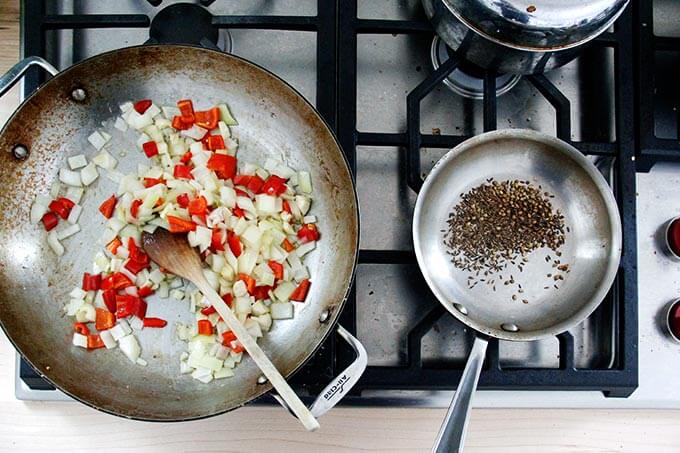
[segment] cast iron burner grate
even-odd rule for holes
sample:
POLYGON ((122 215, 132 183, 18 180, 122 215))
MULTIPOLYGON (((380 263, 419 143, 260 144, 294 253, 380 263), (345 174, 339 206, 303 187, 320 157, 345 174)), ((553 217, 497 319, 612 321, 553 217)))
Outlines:
MULTIPOLYGON (((642 89, 649 90, 642 77, 638 82, 639 92, 635 92, 633 68, 633 22, 639 20, 630 6, 616 24, 616 30, 595 40, 594 45, 613 49, 615 58, 616 141, 571 142, 585 154, 606 157, 614 160, 613 187, 619 206, 623 224, 623 255, 617 278, 604 303, 615 315, 615 358, 612 365, 602 368, 576 369, 574 361, 574 338, 568 333, 559 336, 559 367, 554 369, 536 368, 507 368, 500 365, 498 341, 492 341, 480 382, 480 389, 529 390, 598 390, 609 396, 625 397, 632 393, 638 382, 638 359, 635 188, 635 148, 638 132, 649 125, 642 121, 635 123, 636 100, 643 98, 642 89)), ((216 15, 211 17, 210 27, 221 30, 237 28, 304 31, 316 33, 316 107, 337 134, 355 174, 357 169, 357 146, 401 147, 407 149, 406 179, 410 188, 416 193, 423 183, 420 162, 420 148, 450 148, 465 140, 468 136, 425 134, 420 132, 420 101, 462 63, 454 54, 419 84, 404 100, 407 105, 407 131, 397 133, 357 131, 357 37, 361 34, 404 34, 434 37, 433 29, 426 20, 358 19, 356 0, 337 2, 318 0, 316 16, 254 16, 216 15)), ((462 365, 432 366, 422 362, 421 349, 423 337, 442 316, 448 316, 422 282, 422 317, 409 331, 407 341, 407 360, 404 366, 370 366, 352 392, 357 397, 365 390, 449 390, 454 388, 462 373, 462 365)), ((46 30, 67 30, 87 28, 154 28, 146 15, 132 14, 60 15, 45 14, 44 2, 23 2, 22 27, 23 55, 46 55, 45 34, 46 30)), ((352 353, 331 336, 313 358, 293 377, 293 383, 300 391, 315 394, 334 376, 353 360, 352 353)), ((554 108, 557 136, 569 142, 572 130, 569 100, 545 76, 529 76, 528 80, 554 108)), ((359 259, 360 264, 416 264, 413 251, 361 249, 359 259)), ((496 96, 496 75, 488 72, 483 77, 484 131, 497 128, 496 104, 503 101, 496 96)), ((357 332, 356 288, 354 284, 340 322, 353 333, 357 332)), ((38 390, 51 390, 51 386, 37 375, 26 363, 22 362, 19 375, 30 388, 38 390)), ((24 93, 30 93, 41 83, 40 74, 30 74, 24 81, 24 93)), ((163 1, 148 1, 151 5, 163 8, 163 1)), ((205 7, 213 2, 201 2, 205 7)), ((641 34, 640 44, 646 43, 641 34)))

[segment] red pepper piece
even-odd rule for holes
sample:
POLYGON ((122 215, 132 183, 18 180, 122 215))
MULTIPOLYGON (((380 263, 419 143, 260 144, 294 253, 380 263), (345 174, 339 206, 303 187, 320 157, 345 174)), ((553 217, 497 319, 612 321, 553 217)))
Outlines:
POLYGON ((153 187, 154 186, 160 184, 164 184, 167 182, 162 178, 151 178, 145 177, 143 180, 143 184, 145 188, 153 187))
POLYGON ((252 295, 253 295, 256 300, 264 300, 269 298, 269 291, 272 290, 272 286, 269 286, 264 285, 260 286, 255 287, 252 295))
POLYGON ((128 259, 125 263, 124 266, 125 268, 135 275, 136 275, 144 269, 148 268, 150 264, 147 260, 147 262, 137 261, 132 259, 128 259))
POLYGON ((232 306, 233 302, 233 295, 229 293, 226 294, 222 296, 222 298, 225 303, 230 307, 232 306))
POLYGON ((202 314, 207 316, 212 314, 216 313, 216 309, 212 306, 211 306, 201 309, 200 311, 202 314))
POLYGON ((305 224, 297 231, 297 236, 303 244, 304 243, 313 241, 317 241, 320 237, 320 234, 315 224, 305 224))
POLYGON ((274 195, 278 196, 285 192, 286 188, 286 184, 287 180, 278 176, 274 175, 270 175, 264 183, 260 191, 269 195, 274 195))
POLYGON ((82 289, 86 291, 95 291, 100 289, 101 285, 101 275, 99 274, 93 275, 86 272, 83 276, 82 283, 82 289))
POLYGON ((134 109, 140 114, 144 114, 152 104, 152 101, 148 99, 144 99, 137 102, 133 105, 134 109))
POLYGON ((138 298, 138 303, 137 301, 136 309, 134 315, 143 320, 146 316, 147 308, 147 302, 140 298, 138 298))
POLYGON ((250 295, 253 295, 254 293, 256 283, 255 279, 254 279, 247 274, 241 273, 238 274, 238 279, 244 282, 246 285, 247 290, 250 295))
POLYGON ((294 251, 295 247, 287 238, 283 240, 281 246, 288 252, 294 251))
POLYGON ((102 297, 107 308, 111 313, 116 313, 116 291, 112 289, 109 289, 102 292, 102 297))
POLYGON ((241 218, 245 217, 245 211, 239 207, 237 206, 233 208, 232 209, 232 213, 237 217, 241 218))
POLYGON ((218 126, 217 125, 220 117, 219 109, 216 107, 206 111, 196 111, 194 114, 195 119, 195 123, 199 126, 209 130, 211 130, 218 126))
POLYGON ((245 349, 242 345, 238 344, 233 347, 232 350, 235 353, 241 353, 245 351, 245 349))
POLYGON ((95 349, 104 348, 105 346, 99 334, 92 334, 87 336, 87 348, 90 349, 95 349))
POLYGON ((113 283, 113 289, 120 290, 128 287, 135 286, 133 282, 124 274, 120 272, 117 272, 112 275, 113 283))
POLYGON ((237 196, 241 196, 245 197, 250 198, 250 196, 247 192, 236 187, 234 189, 237 196))
POLYGON ((250 180, 251 176, 249 175, 235 175, 233 179, 234 185, 236 185, 247 186, 250 180))
POLYGON ((140 199, 136 199, 132 201, 130 208, 130 213, 132 217, 136 219, 138 216, 139 212, 139 208, 142 204, 144 202, 140 199))
POLYGON ((109 329, 115 325, 115 315, 111 312, 109 310, 100 308, 96 308, 96 313, 95 328, 100 331, 109 329))
POLYGON ((116 295, 116 317, 120 319, 128 317, 136 313, 138 305, 140 299, 135 296, 124 294, 126 295, 116 295))
POLYGON ((63 219, 67 219, 70 212, 70 209, 65 206, 59 199, 50 202, 49 207, 48 205, 50 211, 56 214, 63 219))
POLYGON ((269 260, 268 265, 272 271, 276 280, 280 280, 283 279, 284 269, 283 264, 273 260, 269 260))
POLYGON ((110 242, 106 245, 107 250, 113 255, 115 255, 116 254, 118 249, 122 244, 121 240, 117 237, 110 242))
POLYGON ((223 332, 222 337, 222 344, 225 346, 230 347, 232 342, 237 339, 236 335, 230 330, 228 331, 223 332))
POLYGON ((190 220, 184 219, 179 217, 168 215, 167 219, 169 223, 170 231, 174 233, 182 233, 196 230, 196 223, 190 220))
POLYGON ((311 282, 307 279, 303 279, 300 283, 290 296, 290 300, 295 301, 303 302, 307 295, 311 282))
POLYGON ((208 149, 211 150, 221 150, 226 149, 226 146, 223 137, 220 135, 208 135, 207 140, 208 149))
POLYGON ((181 164, 177 164, 174 168, 173 175, 175 178, 182 179, 193 179, 193 177, 191 173, 191 168, 185 165, 181 164))
POLYGON ((189 204, 189 196, 186 192, 182 194, 178 195, 176 199, 178 205, 183 208, 187 208, 189 204))
POLYGON ((230 179, 234 177, 236 173, 237 164, 237 160, 234 156, 230 156, 225 154, 213 154, 206 164, 207 168, 216 172, 219 178, 224 179, 230 179))
POLYGON ((230 249, 233 255, 238 258, 242 252, 241 244, 238 236, 232 231, 227 231, 227 241, 230 249))
POLYGON ((151 295, 155 292, 150 285, 146 285, 138 289, 138 295, 141 297, 146 297, 151 295))
POLYGON ((260 191, 264 184, 264 181, 257 175, 253 175, 250 179, 246 187, 251 191, 256 194, 260 193, 260 191))
POLYGON ((157 145, 155 141, 150 141, 146 142, 142 145, 143 151, 148 158, 150 158, 155 156, 159 153, 157 145))
POLYGON ((115 195, 113 195, 107 199, 100 205, 99 210, 105 218, 109 219, 112 217, 115 207, 117 203, 117 199, 115 195))
POLYGON ((85 323, 76 322, 75 324, 74 322, 74 331, 82 335, 89 335, 90 331, 88 327, 85 323))
POLYGON ((46 231, 49 231, 56 227, 59 221, 58 217, 52 212, 47 212, 49 213, 44 214, 41 220, 43 224, 46 231))
POLYGON ((156 328, 161 328, 166 326, 168 322, 162 319, 158 318, 148 317, 150 318, 144 318, 143 322, 143 326, 145 327, 156 328))
POLYGON ((191 151, 187 151, 181 158, 180 161, 181 163, 186 165, 187 164, 190 162, 193 155, 191 151))
POLYGON ((287 200, 283 200, 282 203, 282 210, 290 214, 292 213, 290 206, 287 200))
POLYGON ((203 196, 198 196, 189 202, 188 211, 190 215, 202 215, 207 213, 207 207, 208 207, 206 198, 203 196))
POLYGON ((68 209, 68 210, 70 214, 70 210, 75 206, 75 203, 69 199, 64 197, 60 197, 56 199, 60 202, 68 209))
POLYGON ((188 122, 193 124, 195 120, 195 117, 192 100, 181 100, 176 103, 180 111, 182 119, 185 123, 188 122))
POLYGON ((211 243, 211 249, 214 251, 225 251, 224 244, 223 246, 222 234, 221 230, 219 228, 215 228, 212 230, 211 243))
POLYGON ((186 121, 180 116, 174 116, 171 123, 172 127, 177 130, 185 130, 190 129, 193 123, 192 121, 186 121))
POLYGON ((212 335, 213 331, 212 323, 208 320, 199 320, 198 323, 198 334, 201 335, 212 335))

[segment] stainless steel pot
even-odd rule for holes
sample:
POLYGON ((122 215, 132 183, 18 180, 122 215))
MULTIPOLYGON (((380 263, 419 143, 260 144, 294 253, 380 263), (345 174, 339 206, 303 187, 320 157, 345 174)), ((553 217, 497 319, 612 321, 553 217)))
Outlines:
POLYGON ((441 38, 464 58, 483 68, 496 70, 501 73, 511 73, 522 74, 541 73, 565 64, 577 56, 580 46, 593 39, 609 28, 627 6, 629 0, 422 0, 427 15, 441 38))

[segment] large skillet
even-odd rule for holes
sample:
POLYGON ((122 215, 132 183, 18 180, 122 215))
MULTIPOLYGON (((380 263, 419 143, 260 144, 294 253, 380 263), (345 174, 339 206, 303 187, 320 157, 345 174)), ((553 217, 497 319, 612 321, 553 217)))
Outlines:
MULTIPOLYGON (((67 253, 58 259, 48 248, 43 228, 29 223, 29 208, 36 194, 45 194, 70 155, 84 153, 90 158, 96 150, 86 142, 89 134, 119 112, 118 105, 124 101, 148 98, 162 105, 173 105, 179 99, 192 98, 198 109, 226 101, 240 124, 232 130, 240 142, 239 158, 262 163, 267 155, 284 156, 293 168, 310 170, 314 182, 312 213, 317 216, 322 239, 308 261, 313 283, 306 304, 297 308, 294 320, 279 321, 261 341, 262 348, 285 377, 297 370, 313 353, 334 328, 352 280, 358 249, 358 216, 357 199, 348 164, 332 132, 312 106, 289 85, 265 70, 240 58, 215 51, 185 46, 140 46, 113 51, 85 60, 54 76, 20 105, 0 134, 0 213, 0 325, 21 354, 56 387, 91 407, 126 417, 150 420, 186 420, 218 414, 243 405, 271 389, 268 383, 257 383, 261 374, 251 360, 245 359, 235 371, 235 377, 205 384, 179 374, 179 356, 183 344, 174 338, 174 328, 142 331, 140 339, 148 367, 134 366, 119 351, 88 351, 71 346, 72 325, 59 311, 72 287, 78 286, 83 272, 89 270, 104 220, 95 209, 104 197, 115 191, 116 185, 103 176, 84 195, 85 214, 80 217, 82 232, 66 242, 67 253)), ((356 381, 366 362, 364 355, 340 378, 341 384, 331 383, 314 405, 313 412, 318 416, 334 404, 356 381)), ((112 150, 122 172, 133 171, 144 158, 135 149, 133 134, 124 139, 115 134, 112 150), (125 158, 118 155, 119 149, 130 149, 125 158)), ((151 299, 148 310, 170 320, 190 320, 187 305, 170 299, 151 299)), ((0 95, 32 64, 56 73, 48 63, 34 57, 19 64, 0 80, 0 95)), ((338 325, 339 333, 363 354, 362 346, 338 325)))
POLYGON ((463 142, 440 159, 428 176, 418 196, 414 213, 413 230, 414 247, 418 263, 428 285, 442 304, 452 315, 475 331, 476 337, 467 363, 448 413, 436 441, 435 449, 437 453, 461 451, 463 445, 468 413, 482 367, 489 338, 516 341, 531 341, 559 334, 576 326, 595 310, 611 287, 619 265, 622 236, 620 220, 616 203, 611 190, 597 168, 574 147, 558 139, 531 130, 511 129, 485 133, 463 142), (564 273, 558 289, 551 287, 555 282, 546 276, 557 272, 550 262, 546 262, 546 255, 556 256, 553 251, 544 249, 529 253, 521 274, 515 267, 501 273, 512 274, 522 286, 523 292, 515 301, 511 297, 518 292, 516 286, 478 284, 469 289, 467 282, 470 273, 453 266, 442 232, 446 227, 449 214, 460 201, 460 195, 486 182, 488 177, 497 180, 527 180, 553 195, 551 202, 562 214, 569 229, 565 234, 565 243, 560 249, 562 263, 569 264, 570 272, 564 273))

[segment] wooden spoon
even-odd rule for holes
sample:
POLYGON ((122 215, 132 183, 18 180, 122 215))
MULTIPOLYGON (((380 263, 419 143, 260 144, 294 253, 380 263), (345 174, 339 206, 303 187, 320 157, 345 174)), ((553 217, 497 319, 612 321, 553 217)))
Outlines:
POLYGON ((144 231, 142 238, 143 248, 152 260, 172 273, 190 281, 202 292, 236 336, 245 349, 291 410, 309 431, 314 431, 319 427, 319 423, 285 380, 231 310, 205 279, 200 259, 196 250, 189 245, 185 235, 175 234, 158 227, 153 234, 144 231))

